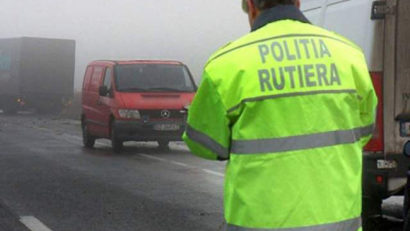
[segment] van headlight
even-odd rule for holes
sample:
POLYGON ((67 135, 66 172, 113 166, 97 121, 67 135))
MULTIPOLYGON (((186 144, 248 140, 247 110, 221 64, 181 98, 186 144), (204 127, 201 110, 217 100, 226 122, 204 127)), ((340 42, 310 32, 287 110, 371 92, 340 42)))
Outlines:
POLYGON ((138 119, 142 118, 140 116, 140 112, 137 110, 120 109, 118 111, 121 118, 130 119, 138 119))

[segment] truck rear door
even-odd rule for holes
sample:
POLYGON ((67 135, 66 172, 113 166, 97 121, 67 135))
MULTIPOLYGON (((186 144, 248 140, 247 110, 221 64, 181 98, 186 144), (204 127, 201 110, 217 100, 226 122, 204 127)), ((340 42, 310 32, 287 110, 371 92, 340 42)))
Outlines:
POLYGON ((386 155, 393 154, 402 154, 404 145, 410 138, 408 135, 410 135, 410 26, 410 1, 406 0, 386 0, 387 8, 386 7, 385 25, 384 74, 383 85, 384 133, 384 152, 386 155))

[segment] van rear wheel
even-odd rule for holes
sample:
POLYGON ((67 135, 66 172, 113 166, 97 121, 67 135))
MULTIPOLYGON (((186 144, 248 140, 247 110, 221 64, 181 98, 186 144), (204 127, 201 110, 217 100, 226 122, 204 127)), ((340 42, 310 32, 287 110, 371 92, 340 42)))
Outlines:
POLYGON ((159 146, 159 148, 165 150, 169 149, 169 141, 167 140, 158 140, 157 142, 159 146))
POLYGON ((89 133, 87 124, 84 122, 82 126, 82 133, 83 143, 84 147, 89 148, 93 148, 93 147, 95 143, 95 139, 97 139, 90 134, 89 133))
POLYGON ((111 140, 112 148, 115 153, 120 153, 122 151, 123 147, 123 141, 118 138, 118 135, 114 123, 115 125, 114 121, 112 121, 111 126, 111 140))

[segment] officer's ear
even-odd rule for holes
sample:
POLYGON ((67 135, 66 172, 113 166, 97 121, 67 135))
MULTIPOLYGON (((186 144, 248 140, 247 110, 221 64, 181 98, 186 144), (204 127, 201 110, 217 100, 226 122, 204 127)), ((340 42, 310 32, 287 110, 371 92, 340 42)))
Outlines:
POLYGON ((253 24, 256 18, 259 14, 259 11, 255 5, 256 4, 252 1, 254 0, 246 0, 246 1, 248 8, 248 15, 250 26, 252 27, 253 24))
POLYGON ((295 0, 295 3, 296 7, 300 8, 301 4, 300 0, 295 0))

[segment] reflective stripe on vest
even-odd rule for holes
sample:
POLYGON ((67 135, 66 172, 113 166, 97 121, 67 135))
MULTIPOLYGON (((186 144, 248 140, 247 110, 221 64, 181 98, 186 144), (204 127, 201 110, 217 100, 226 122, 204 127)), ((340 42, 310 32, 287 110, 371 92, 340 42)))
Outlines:
MULTIPOLYGON (((362 138, 371 135, 374 129, 374 125, 347 130, 342 130, 334 131, 312 134, 278 138, 250 140, 232 140, 231 152, 236 154, 269 153, 274 153, 307 149, 353 143, 358 141, 362 138)), ((229 158, 229 150, 208 136, 192 128, 191 126, 187 125, 186 132, 189 138, 196 142, 197 142, 211 150, 222 158, 229 158)))
POLYGON ((323 147, 344 144, 354 143, 360 140, 361 138, 372 134, 374 127, 375 126, 371 125, 370 126, 357 128, 349 130, 342 130, 334 131, 312 134, 278 138, 250 140, 233 140, 232 145, 231 152, 237 154, 262 153, 273 153, 306 149, 323 147))
POLYGON ((187 123, 186 129, 186 133, 189 138, 194 141, 200 144, 209 149, 220 157, 225 159, 229 158, 229 150, 221 145, 219 143, 208 136, 198 131, 193 128, 188 124, 187 123))
POLYGON ((247 228, 241 227, 234 225, 228 224, 227 227, 227 231, 357 231, 362 225, 361 218, 356 218, 352 219, 340 222, 320 225, 306 227, 294 228, 279 228, 275 229, 255 228, 247 228))

